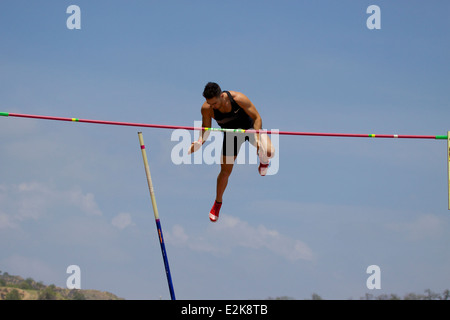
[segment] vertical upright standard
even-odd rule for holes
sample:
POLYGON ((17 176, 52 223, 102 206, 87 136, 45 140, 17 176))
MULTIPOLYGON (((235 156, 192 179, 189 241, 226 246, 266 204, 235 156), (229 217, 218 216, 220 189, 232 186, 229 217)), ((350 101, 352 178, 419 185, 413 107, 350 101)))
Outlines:
POLYGON ((138 132, 139 140, 146 174, 148 183, 149 190, 155 218, 158 235, 165 267, 166 274, 170 293, 172 300, 175 300, 175 295, 173 287, 172 280, 170 272, 169 264, 166 252, 162 230, 157 207, 156 202, 153 185, 152 183, 150 171, 148 163, 147 155, 145 150, 145 146, 142 134, 142 132, 138 132))
POLYGON ((448 169, 448 202, 449 207, 448 208, 450 211, 450 131, 448 131, 447 140, 447 151, 448 169))

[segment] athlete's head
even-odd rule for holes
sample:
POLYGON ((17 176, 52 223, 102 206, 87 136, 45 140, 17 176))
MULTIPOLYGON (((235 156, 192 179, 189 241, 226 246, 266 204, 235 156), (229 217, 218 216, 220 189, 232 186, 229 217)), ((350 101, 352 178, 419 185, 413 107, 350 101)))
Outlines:
POLYGON ((222 97, 222 91, 220 87, 217 83, 212 82, 208 82, 204 90, 203 95, 205 98, 207 103, 214 109, 221 109, 225 102, 223 98, 222 97))
POLYGON ((222 91, 220 87, 217 83, 212 82, 208 82, 205 87, 203 93, 204 98, 208 100, 208 99, 217 98, 221 96, 222 91))

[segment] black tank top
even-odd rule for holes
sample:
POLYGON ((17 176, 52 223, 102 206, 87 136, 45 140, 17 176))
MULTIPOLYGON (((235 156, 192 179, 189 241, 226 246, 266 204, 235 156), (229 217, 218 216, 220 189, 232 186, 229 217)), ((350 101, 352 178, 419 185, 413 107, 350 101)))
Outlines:
POLYGON ((253 128, 254 121, 237 103, 232 97, 229 91, 224 91, 228 96, 231 103, 232 109, 229 113, 222 113, 214 108, 214 118, 221 128, 236 129, 249 129, 253 128))

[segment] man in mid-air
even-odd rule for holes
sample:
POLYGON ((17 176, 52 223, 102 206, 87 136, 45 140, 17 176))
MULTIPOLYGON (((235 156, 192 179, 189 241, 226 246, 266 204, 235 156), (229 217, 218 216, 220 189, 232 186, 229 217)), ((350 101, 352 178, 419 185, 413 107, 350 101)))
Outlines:
MULTIPOLYGON (((258 130, 262 129, 262 122, 261 117, 252 102, 243 93, 232 91, 222 91, 219 85, 213 82, 208 82, 203 91, 203 96, 206 100, 201 107, 202 123, 202 128, 211 128, 212 120, 214 118, 221 128, 228 129, 253 129, 258 130)), ((217 179, 216 194, 216 198, 213 206, 209 213, 209 217, 212 222, 216 222, 219 217, 219 212, 222 205, 222 198, 225 190, 237 156, 242 143, 248 141, 256 147, 258 156, 260 161, 258 169, 260 175, 265 176, 269 166, 269 159, 273 157, 275 152, 270 139, 266 133, 242 133, 224 132, 221 161, 221 169, 217 179)), ((202 130, 199 135, 199 139, 192 144, 188 153, 196 152, 206 140, 210 131, 202 130)))

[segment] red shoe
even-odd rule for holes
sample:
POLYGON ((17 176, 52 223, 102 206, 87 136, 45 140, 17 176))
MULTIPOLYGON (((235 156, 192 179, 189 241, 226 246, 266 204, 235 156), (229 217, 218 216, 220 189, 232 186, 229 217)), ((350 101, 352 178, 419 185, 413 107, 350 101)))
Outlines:
POLYGON ((209 217, 212 222, 216 222, 218 220, 219 216, 219 212, 222 205, 223 204, 216 201, 215 202, 209 214, 209 217))
POLYGON ((258 169, 258 171, 261 176, 265 176, 267 174, 268 168, 270 163, 264 164, 260 162, 258 169))

